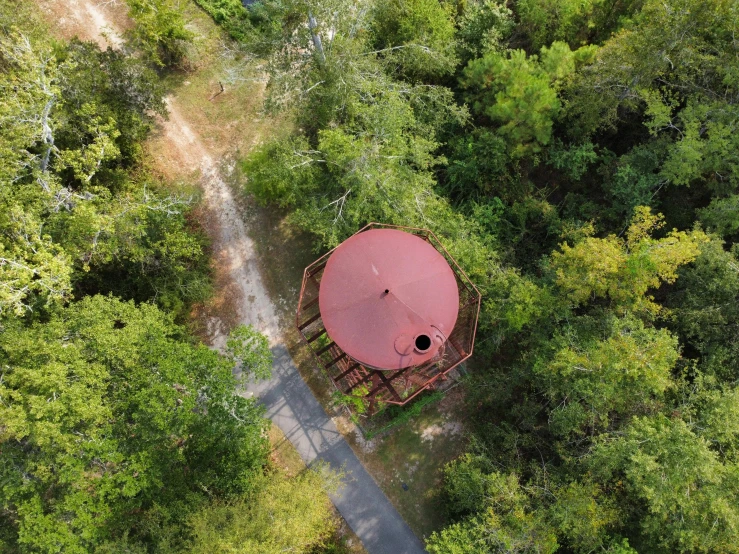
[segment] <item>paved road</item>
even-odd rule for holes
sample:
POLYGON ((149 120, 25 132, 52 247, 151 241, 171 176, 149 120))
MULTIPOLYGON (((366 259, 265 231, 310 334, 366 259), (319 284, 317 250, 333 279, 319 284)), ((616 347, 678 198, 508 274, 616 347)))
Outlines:
POLYGON ((258 396, 267 409, 267 415, 285 434, 307 464, 320 460, 326 461, 334 469, 343 469, 346 474, 345 485, 331 498, 338 510, 362 542, 369 554, 425 554, 421 541, 417 538, 361 464, 297 371, 286 348, 281 344, 273 347, 274 363, 272 380, 251 384, 246 389, 258 396))

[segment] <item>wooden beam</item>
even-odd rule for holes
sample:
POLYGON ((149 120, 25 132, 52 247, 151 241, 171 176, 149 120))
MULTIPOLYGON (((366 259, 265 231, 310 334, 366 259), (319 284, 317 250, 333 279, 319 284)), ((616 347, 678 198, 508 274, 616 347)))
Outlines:
POLYGON ((324 366, 327 370, 332 366, 342 359, 348 355, 346 353, 342 352, 339 356, 333 359, 329 364, 324 366))
POLYGON ((310 344, 321 336, 326 333, 326 329, 324 328, 312 336, 306 339, 306 342, 310 344))
POLYGON ((321 317, 321 316, 320 312, 315 315, 300 325, 299 324, 298 330, 302 330, 315 321, 321 317))
POLYGON ((301 310, 304 310, 312 306, 319 301, 319 297, 318 296, 312 300, 308 303, 306 305, 302 306, 301 310))
POLYGON ((326 352, 332 347, 335 345, 335 342, 331 341, 328 345, 322 348, 318 351, 316 353, 317 356, 319 356, 326 352))
POLYGON ((352 365, 346 370, 333 379, 337 381, 345 377, 361 365, 358 363, 356 363, 352 365))
POLYGON ((369 380, 373 375, 373 374, 377 372, 373 370, 357 382, 350 387, 347 391, 347 393, 352 391, 353 389, 369 380))
POLYGON ((392 385, 390 380, 388 380, 381 372, 379 375, 380 379, 390 392, 396 401, 402 402, 402 399, 392 385))

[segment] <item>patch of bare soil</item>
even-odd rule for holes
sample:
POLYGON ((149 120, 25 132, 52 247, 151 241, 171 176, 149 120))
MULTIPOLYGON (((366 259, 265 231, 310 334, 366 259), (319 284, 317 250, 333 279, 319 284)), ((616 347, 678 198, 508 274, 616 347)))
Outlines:
MULTIPOLYGON (((167 150, 176 157, 185 171, 199 169, 201 176, 200 180, 207 209, 210 213, 211 231, 213 242, 214 261, 218 278, 226 287, 220 291, 233 309, 239 322, 253 325, 267 335, 273 343, 279 339, 279 328, 276 312, 262 282, 255 246, 248 234, 232 191, 222 177, 220 168, 182 113, 176 99, 170 97, 166 99, 170 119, 161 122, 163 135, 171 147, 167 150)), ((216 314, 207 316, 211 344, 217 347, 225 345, 225 334, 216 314)))
POLYGON ((122 34, 132 25, 127 16, 127 8, 124 2, 113 0, 94 1, 88 0, 37 0, 37 4, 45 17, 59 36, 66 39, 77 37, 84 41, 95 41, 103 50, 109 46, 117 48, 123 45, 122 34))

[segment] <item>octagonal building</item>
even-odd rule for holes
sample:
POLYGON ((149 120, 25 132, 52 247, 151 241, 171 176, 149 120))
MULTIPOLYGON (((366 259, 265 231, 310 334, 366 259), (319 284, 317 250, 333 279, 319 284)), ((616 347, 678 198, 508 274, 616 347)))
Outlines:
POLYGON ((340 392, 349 395, 364 386, 371 414, 379 403, 403 405, 426 389, 432 388, 453 369, 472 354, 480 302, 480 293, 432 233, 425 229, 404 228, 372 223, 309 266, 304 273, 296 321, 298 330, 340 392))

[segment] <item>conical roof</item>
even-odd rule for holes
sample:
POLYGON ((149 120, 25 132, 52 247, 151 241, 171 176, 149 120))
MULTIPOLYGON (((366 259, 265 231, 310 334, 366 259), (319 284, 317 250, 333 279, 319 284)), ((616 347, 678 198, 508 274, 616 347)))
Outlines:
POLYGON ((372 229, 355 235, 337 247, 328 260, 320 282, 319 305, 323 322, 329 336, 341 349, 358 362, 374 368, 393 370, 420 364, 432 358, 450 334, 457 320, 459 305, 459 292, 454 273, 443 256, 430 244, 416 235, 393 229, 372 229))

